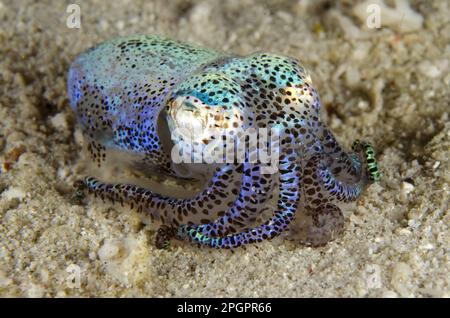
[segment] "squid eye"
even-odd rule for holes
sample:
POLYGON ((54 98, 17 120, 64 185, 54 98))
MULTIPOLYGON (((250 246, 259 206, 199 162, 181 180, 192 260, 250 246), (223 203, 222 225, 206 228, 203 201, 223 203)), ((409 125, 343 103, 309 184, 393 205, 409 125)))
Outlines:
POLYGON ((182 131, 182 137, 187 138, 187 140, 197 140, 201 137, 208 124, 208 114, 204 104, 199 100, 191 96, 180 96, 170 101, 167 105, 167 117, 169 128, 172 132, 177 131, 181 133, 182 131))

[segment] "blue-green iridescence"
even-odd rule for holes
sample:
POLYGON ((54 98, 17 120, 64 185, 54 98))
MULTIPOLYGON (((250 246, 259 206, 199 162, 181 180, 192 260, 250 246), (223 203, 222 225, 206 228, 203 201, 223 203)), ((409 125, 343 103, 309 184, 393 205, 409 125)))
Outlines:
POLYGON ((370 143, 364 142, 360 142, 359 140, 355 140, 352 146, 352 150, 358 152, 363 151, 368 172, 368 176, 370 180, 375 182, 380 180, 381 175, 379 171, 379 170, 377 161, 375 157, 375 152, 372 145, 370 143))
MULTIPOLYGON (((105 42, 78 56, 72 64, 68 76, 68 96, 88 142, 88 149, 93 160, 100 167, 112 151, 121 151, 136 168, 150 173, 188 180, 206 176, 212 165, 186 165, 188 177, 182 173, 172 159, 170 146, 179 144, 183 141, 174 136, 169 144, 163 136, 182 126, 191 127, 197 121, 229 131, 253 128, 277 128, 280 133, 280 155, 277 174, 263 174, 257 162, 227 163, 213 166, 213 176, 205 180, 205 188, 192 198, 182 199, 165 196, 151 190, 128 184, 107 184, 89 176, 84 182, 91 191, 114 202, 127 203, 165 226, 158 233, 158 246, 166 247, 168 238, 173 237, 216 248, 231 248, 272 238, 286 230, 298 213, 310 219, 306 243, 316 246, 325 244, 343 227, 343 216, 337 204, 357 199, 370 180, 377 181, 379 176, 372 145, 363 143, 355 145, 353 152, 344 152, 320 118, 320 101, 309 74, 296 59, 269 53, 258 53, 246 56, 238 56, 156 36, 130 36, 105 42), (272 209, 272 217, 258 224, 262 211, 272 209), (274 197, 277 204, 269 204, 274 197)), ((200 142, 206 144, 210 141, 206 135, 200 142)))

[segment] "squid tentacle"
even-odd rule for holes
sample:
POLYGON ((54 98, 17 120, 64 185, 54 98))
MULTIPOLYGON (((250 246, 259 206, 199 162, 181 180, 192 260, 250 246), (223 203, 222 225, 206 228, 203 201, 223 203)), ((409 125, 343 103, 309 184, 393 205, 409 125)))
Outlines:
POLYGON ((196 230, 201 234, 214 237, 218 237, 233 233, 256 221, 256 217, 260 214, 264 204, 271 199, 270 191, 272 191, 273 183, 271 176, 263 175, 261 173, 260 167, 253 164, 245 163, 243 170, 243 180, 239 195, 234 202, 231 208, 221 217, 212 223, 196 227, 196 230), (256 192, 257 189, 261 192, 256 192))
POLYGON ((144 212, 149 213, 150 217, 155 220, 159 220, 164 224, 177 226, 183 223, 185 218, 193 219, 197 213, 205 220, 205 223, 223 214, 233 202, 238 194, 242 179, 242 164, 226 164, 217 170, 215 175, 202 191, 192 198, 185 199, 181 199, 163 196, 141 187, 129 184, 110 184, 101 182, 92 177, 87 177, 84 182, 88 189, 99 195, 103 200, 106 198, 113 202, 128 203, 132 208, 136 208, 138 212, 144 212))
POLYGON ((256 227, 247 229, 242 232, 219 237, 213 237, 201 232, 202 226, 196 226, 182 225, 177 229, 176 236, 179 239, 186 239, 195 243, 215 248, 232 248, 273 238, 283 232, 294 218, 300 199, 300 178, 301 166, 297 163, 296 152, 290 151, 286 151, 280 155, 279 166, 279 196, 276 210, 272 218, 261 225, 256 227))
POLYGON ((317 153, 311 156, 303 170, 303 183, 305 198, 304 208, 305 212, 300 221, 296 221, 291 227, 291 236, 308 245, 315 246, 322 246, 335 238, 338 234, 342 232, 344 225, 344 217, 340 209, 336 204, 340 202, 348 202, 356 200, 360 195, 368 181, 366 172, 361 166, 362 164, 356 154, 351 154, 347 157, 356 159, 343 160, 340 154, 341 150, 331 153, 317 153), (336 152, 340 155, 335 156, 336 152))

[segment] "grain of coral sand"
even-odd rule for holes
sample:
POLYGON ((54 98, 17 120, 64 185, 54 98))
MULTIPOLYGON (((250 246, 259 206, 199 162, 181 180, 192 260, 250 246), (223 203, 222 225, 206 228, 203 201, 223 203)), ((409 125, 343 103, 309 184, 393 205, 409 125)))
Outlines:
POLYGON ((364 2, 282 1, 233 0, 229 1, 81 1, 81 29, 69 29, 66 25, 66 4, 62 1, 10 1, 0 0, 0 157, 3 167, 0 178, 0 296, 7 296, 238 296, 285 296, 449 297, 449 152, 450 146, 449 103, 450 8, 448 1, 392 1, 387 4, 377 1, 382 13, 380 29, 367 29, 364 2), (99 42, 116 36, 137 33, 162 35, 244 55, 256 51, 269 51, 297 57, 310 69, 323 103, 325 120, 343 144, 348 146, 356 136, 372 140, 379 154, 383 180, 367 189, 359 202, 346 210, 346 232, 327 247, 315 249, 280 239, 231 252, 200 249, 184 244, 165 250, 156 250, 153 244, 154 229, 143 225, 136 213, 91 198, 80 204, 73 197, 72 183, 86 173, 86 162, 80 150, 81 139, 65 94, 65 79, 69 63, 77 54, 99 42), (72 279, 78 270, 80 280, 72 279))

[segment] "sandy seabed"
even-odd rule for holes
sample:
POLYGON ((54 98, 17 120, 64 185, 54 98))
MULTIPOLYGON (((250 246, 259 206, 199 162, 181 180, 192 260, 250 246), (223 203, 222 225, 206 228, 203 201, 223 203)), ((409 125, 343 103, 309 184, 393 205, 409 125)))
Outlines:
POLYGON ((100 296, 203 297, 217 296, 244 297, 450 297, 449 173, 450 127, 448 115, 450 100, 450 3, 446 1, 391 1, 389 9, 382 6, 381 29, 367 29, 363 1, 259 1, 255 0, 207 1, 80 1, 81 29, 67 28, 67 5, 76 1, 1 1, 0 6, 0 206, 0 295, 34 297, 100 296), (268 51, 296 57, 310 70, 323 103, 324 118, 342 144, 348 147, 356 136, 371 140, 375 146, 383 175, 380 182, 372 185, 346 213, 346 232, 324 248, 309 248, 280 238, 232 251, 201 249, 188 244, 176 244, 168 250, 157 250, 153 242, 155 228, 142 223, 137 213, 89 197, 80 202, 74 198, 73 182, 85 175, 87 162, 81 151, 83 142, 67 100, 65 84, 68 66, 76 55, 99 42, 118 36, 138 33, 161 35, 243 55, 258 51, 268 51))

